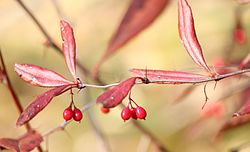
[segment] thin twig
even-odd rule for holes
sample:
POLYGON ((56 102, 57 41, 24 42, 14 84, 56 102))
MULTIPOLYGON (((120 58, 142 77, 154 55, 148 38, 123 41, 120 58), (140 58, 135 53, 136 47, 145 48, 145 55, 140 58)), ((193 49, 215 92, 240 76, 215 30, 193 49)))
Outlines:
MULTIPOLYGON (((12 85, 8 75, 4 61, 1 50, 0 51, 0 58, 2 66, 2 67, 4 78, 6 81, 6 85, 12 97, 14 102, 19 114, 21 114, 23 112, 23 108, 20 101, 15 92, 12 85)), ((31 128, 30 124, 28 123, 26 123, 25 126, 27 130, 30 130, 31 128)))
POLYGON ((94 130, 94 131, 98 138, 102 146, 102 149, 107 152, 111 151, 110 145, 105 135, 99 126, 100 126, 97 122, 97 121, 94 116, 92 112, 93 111, 87 111, 88 115, 88 117, 92 126, 92 127, 94 130))
MULTIPOLYGON (((209 77, 211 76, 205 77, 204 75, 204 79, 196 80, 187 80, 189 81, 183 80, 175 80, 177 79, 170 80, 172 79, 168 80, 153 80, 153 81, 149 79, 147 83, 147 84, 150 83, 168 84, 172 84, 185 83, 189 83, 193 84, 204 83, 214 81, 219 81, 226 78, 238 75, 245 73, 250 72, 250 69, 245 69, 237 71, 224 74, 221 74, 214 77, 209 77)), ((142 82, 138 82, 137 84, 144 83, 142 82)))
MULTIPOLYGON (((101 148, 103 151, 107 152, 111 151, 111 148, 109 143, 104 133, 100 127, 100 126, 97 121, 95 117, 94 116, 93 112, 91 109, 87 111, 88 115, 87 115, 90 121, 90 125, 91 123, 93 130, 94 128, 94 132, 97 137, 97 140, 98 138, 100 142, 99 142, 102 147, 101 148)), ((87 91, 86 94, 84 102, 85 100, 88 103, 94 103, 95 105, 95 102, 88 102, 92 100, 89 95, 88 89, 85 90, 87 91)))
MULTIPOLYGON (((64 130, 66 126, 72 122, 70 119, 69 121, 65 121, 53 128, 42 135, 44 137, 48 136, 52 134, 57 131, 64 130)), ((90 108, 95 105, 95 102, 90 102, 84 106, 80 109, 82 111, 80 112, 84 112, 86 111, 90 108)))
MULTIPOLYGON (((99 85, 87 84, 83 84, 83 87, 88 87, 99 88, 103 88, 104 89, 118 85, 120 83, 112 83, 114 84, 103 85, 99 85)), ((80 87, 81 89, 81 86, 80 87)))
MULTIPOLYGON (((8 72, 7 72, 5 63, 3 58, 1 48, 0 50, 0 58, 2 67, 1 71, 2 70, 4 77, 4 78, 6 81, 6 85, 13 99, 15 105, 19 114, 21 114, 23 112, 23 108, 19 99, 15 92, 12 84, 9 78, 8 72)), ((26 123, 25 126, 26 130, 28 131, 32 130, 31 125, 28 123, 26 123)), ((42 152, 43 150, 41 146, 38 146, 37 148, 39 152, 42 152)))
MULTIPOLYGON (((190 81, 182 80, 175 80, 177 79, 171 80, 172 79, 166 80, 150 80, 149 78, 146 84, 153 83, 167 84, 190 83, 192 84, 205 83, 213 81, 217 82, 223 79, 234 76, 249 72, 250 72, 250 69, 244 69, 242 70, 241 70, 224 74, 217 75, 216 77, 212 77, 208 76, 209 77, 204 77, 204 79, 200 80, 188 80, 190 81)), ((120 83, 112 83, 114 84, 102 85, 85 84, 81 84, 80 88, 87 87, 99 88, 103 88, 103 89, 115 86, 119 84, 120 83)), ((138 84, 145 84, 145 82, 139 81, 135 83, 138 84)), ((205 91, 206 86, 205 88, 204 86, 204 93, 206 94, 205 91)), ((207 100, 207 96, 206 96, 206 100, 207 100)))
POLYGON ((60 8, 57 0, 51 0, 51 1, 53 5, 54 6, 59 18, 64 18, 64 16, 61 10, 61 8, 60 8))
MULTIPOLYGON (((157 148, 162 152, 169 152, 169 151, 160 140, 155 137, 155 135, 154 135, 147 129, 138 122, 134 120, 131 120, 132 124, 143 134, 148 137, 157 148)), ((126 106, 122 103, 121 106, 123 108, 126 106)))

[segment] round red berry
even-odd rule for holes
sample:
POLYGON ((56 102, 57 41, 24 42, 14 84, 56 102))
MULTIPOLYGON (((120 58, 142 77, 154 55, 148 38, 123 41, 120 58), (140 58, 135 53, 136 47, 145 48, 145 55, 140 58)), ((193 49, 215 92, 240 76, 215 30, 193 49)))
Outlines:
POLYGON ((147 115, 147 113, 145 109, 139 106, 136 108, 136 114, 137 118, 141 119, 145 119, 147 115))
POLYGON ((131 113, 131 117, 134 119, 137 119, 136 110, 136 108, 132 108, 131 110, 130 108, 131 113))
POLYGON ((127 107, 126 107, 122 110, 121 115, 121 116, 124 121, 129 120, 131 116, 131 112, 129 108, 127 107))
POLYGON ((71 119, 72 119, 72 118, 74 114, 73 110, 69 107, 65 109, 63 113, 63 117, 65 121, 67 121, 71 119))
POLYGON ((81 120, 83 116, 81 110, 77 108, 75 108, 74 111, 73 119, 76 121, 81 121, 81 120))
POLYGON ((109 108, 101 107, 101 109, 102 113, 106 113, 105 114, 110 112, 110 109, 109 108))

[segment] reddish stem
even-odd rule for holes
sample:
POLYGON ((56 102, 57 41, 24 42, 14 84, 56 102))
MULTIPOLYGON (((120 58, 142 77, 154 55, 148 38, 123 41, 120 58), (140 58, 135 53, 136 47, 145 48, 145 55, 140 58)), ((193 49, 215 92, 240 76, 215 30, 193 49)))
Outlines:
MULTIPOLYGON (((15 92, 12 85, 7 72, 5 64, 3 58, 2 53, 0 48, 0 58, 2 66, 2 67, 4 78, 6 81, 6 85, 13 99, 15 105, 19 114, 21 114, 23 112, 23 108, 20 101, 15 92)), ((25 123, 25 127, 27 131, 33 130, 32 129, 29 123, 25 123)), ((43 148, 42 150, 41 146, 38 146, 37 148, 39 152, 43 152, 43 148)))
MULTIPOLYGON (((23 112, 23 108, 20 102, 20 101, 17 96, 14 90, 8 75, 5 64, 3 58, 1 50, 0 51, 0 58, 2 66, 2 67, 4 78, 6 81, 6 85, 12 97, 14 102, 19 114, 21 114, 23 112)), ((28 122, 27 124, 26 122, 25 126, 28 131, 29 129, 30 131, 31 127, 28 122)))

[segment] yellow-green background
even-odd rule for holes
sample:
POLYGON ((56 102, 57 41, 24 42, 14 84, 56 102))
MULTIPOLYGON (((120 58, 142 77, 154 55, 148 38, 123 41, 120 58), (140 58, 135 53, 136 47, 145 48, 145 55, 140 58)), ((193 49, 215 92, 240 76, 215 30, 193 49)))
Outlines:
MULTIPOLYGON (((138 85, 133 88, 133 99, 140 105, 146 108, 148 113, 147 120, 139 122, 148 129, 168 147, 172 152, 208 152, 227 151, 231 148, 248 141, 250 136, 249 125, 227 133, 219 139, 215 140, 214 136, 223 118, 206 120, 197 123, 204 100, 203 85, 200 86, 182 102, 178 104, 171 104, 174 98, 184 90, 189 85, 138 85)), ((169 69, 186 71, 201 72, 188 55, 179 40, 177 26, 177 0, 173 0, 159 18, 147 29, 124 47, 104 64, 101 69, 101 79, 108 83, 117 82, 131 76, 127 69, 134 68, 169 69)), ((63 58, 51 48, 47 48, 43 44, 46 40, 38 29, 24 11, 19 6, 15 0, 0 0, 0 45, 10 78, 23 106, 27 105, 38 95, 45 91, 45 89, 29 85, 20 79, 14 72, 13 67, 14 63, 30 63, 52 69, 71 79, 63 58)), ((123 16, 129 4, 130 0, 57 0, 64 18, 71 22, 74 28, 77 47, 77 59, 90 70, 104 52, 108 42, 123 16)), ((230 47, 232 39, 232 30, 234 26, 234 14, 237 3, 233 0, 188 0, 193 10, 198 38, 202 46, 206 60, 210 66, 214 58, 224 56, 227 49, 233 49, 235 58, 242 59, 249 51, 249 43, 242 46, 230 47)), ((137 151, 141 144, 147 147, 147 140, 129 121, 124 123, 120 117, 120 108, 112 109, 108 115, 103 115, 100 111, 100 106, 96 105, 92 109, 99 127, 103 130, 107 137, 113 151, 125 152, 132 151, 137 151)), ((80 124, 72 122, 64 131, 56 132, 49 137, 47 147, 52 152, 104 151, 90 124, 86 115, 80 124)), ((48 106, 31 121, 33 127, 43 134, 63 122, 62 112, 68 105, 70 100, 69 93, 65 94, 55 98, 48 106)), ((59 26, 59 17, 51 0, 27 0, 23 1, 27 5, 53 38, 60 46, 61 40, 59 26)), ((18 115, 9 92, 4 85, 0 85, 0 137, 17 137, 24 132, 24 128, 17 128, 15 125, 18 115)), ((213 90, 214 83, 209 83, 207 92, 211 102, 216 101, 224 92, 235 84, 239 83, 238 79, 232 79, 227 81, 218 83, 217 88, 213 90)), ((103 91, 99 89, 90 89, 90 97, 86 98, 86 91, 82 90, 79 94, 75 95, 75 101, 78 107, 82 107, 86 101, 94 102, 96 97, 103 91)), ((249 37, 250 25, 250 5, 245 5, 240 8, 243 9, 243 24, 249 37)), ((226 111, 230 114, 233 103, 239 101, 238 95, 228 99, 229 107, 226 111)), ((153 145, 149 145, 149 151, 156 151, 153 145)), ((85 79, 77 69, 77 71, 83 82, 85 79)), ((43 142, 44 149, 47 143, 43 142)), ((128 103, 126 98, 123 103, 128 103)), ((246 148, 245 152, 250 151, 246 148)))

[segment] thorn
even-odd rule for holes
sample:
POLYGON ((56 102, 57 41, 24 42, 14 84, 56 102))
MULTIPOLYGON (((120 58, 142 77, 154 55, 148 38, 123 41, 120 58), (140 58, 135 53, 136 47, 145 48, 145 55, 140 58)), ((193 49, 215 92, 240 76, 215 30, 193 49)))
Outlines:
POLYGON ((208 99, 209 99, 207 95, 206 90, 207 82, 204 86, 204 91, 205 97, 205 101, 202 107, 203 110, 204 108, 207 103, 208 99))
POLYGON ((215 90, 217 86, 217 82, 219 81, 215 81, 214 90, 215 90))

